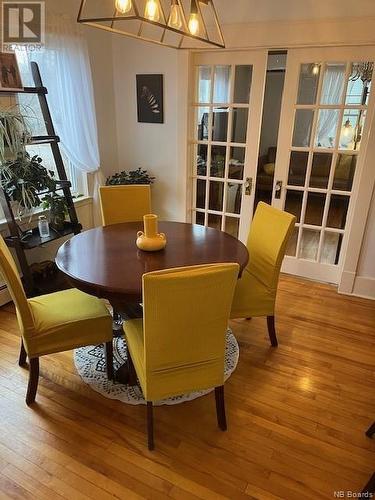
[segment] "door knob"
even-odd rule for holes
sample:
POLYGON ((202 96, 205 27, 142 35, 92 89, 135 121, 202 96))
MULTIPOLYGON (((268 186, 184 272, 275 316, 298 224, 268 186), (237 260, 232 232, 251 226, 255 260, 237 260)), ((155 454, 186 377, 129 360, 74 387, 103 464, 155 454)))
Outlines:
POLYGON ((280 199, 281 195, 282 187, 282 181, 277 181, 275 185, 275 197, 276 199, 280 199))
POLYGON ((250 196, 252 191, 252 187, 253 181, 251 177, 247 177, 244 185, 245 189, 245 195, 250 196))

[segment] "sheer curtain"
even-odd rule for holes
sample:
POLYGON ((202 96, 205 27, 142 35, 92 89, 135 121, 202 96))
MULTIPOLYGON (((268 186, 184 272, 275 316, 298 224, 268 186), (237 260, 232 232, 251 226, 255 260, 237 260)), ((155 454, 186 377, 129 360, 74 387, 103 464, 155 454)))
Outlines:
MULTIPOLYGON (((74 167, 85 173, 95 174, 94 205, 97 205, 97 189, 103 178, 100 169, 97 126, 91 70, 87 45, 78 24, 68 16, 49 13, 46 31, 46 46, 42 51, 32 53, 20 51, 16 54, 22 66, 32 61, 38 62, 43 82, 48 90, 48 101, 55 129, 61 140, 60 146, 63 154, 74 167)), ((93 217, 97 219, 96 209, 93 217)))
MULTIPOLYGON (((325 72, 322 91, 321 104, 340 104, 344 83, 345 68, 341 65, 332 65, 327 67, 325 72)), ((331 109, 321 109, 319 113, 319 118, 317 127, 316 144, 317 146, 330 148, 333 147, 333 143, 335 139, 338 123, 339 111, 331 109)))

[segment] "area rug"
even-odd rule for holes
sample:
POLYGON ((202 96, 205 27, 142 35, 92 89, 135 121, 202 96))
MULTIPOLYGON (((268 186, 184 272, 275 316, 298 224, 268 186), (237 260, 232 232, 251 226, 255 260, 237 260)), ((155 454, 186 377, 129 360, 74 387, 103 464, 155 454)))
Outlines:
MULTIPOLYGON (((125 403, 135 405, 142 404, 146 404, 141 390, 139 386, 131 386, 112 382, 107 379, 104 350, 103 344, 96 346, 87 346, 74 350, 74 360, 77 370, 83 381, 87 384, 94 390, 106 397, 112 399, 117 399, 125 403)), ((239 347, 236 339, 229 328, 226 337, 225 368, 225 380, 227 380, 236 368, 239 357, 239 347)), ((192 400, 205 395, 213 391, 213 388, 207 390, 199 391, 170 398, 154 403, 157 405, 172 405, 181 403, 192 400)), ((121 337, 114 339, 114 366, 115 370, 127 360, 127 350, 125 340, 121 337)))

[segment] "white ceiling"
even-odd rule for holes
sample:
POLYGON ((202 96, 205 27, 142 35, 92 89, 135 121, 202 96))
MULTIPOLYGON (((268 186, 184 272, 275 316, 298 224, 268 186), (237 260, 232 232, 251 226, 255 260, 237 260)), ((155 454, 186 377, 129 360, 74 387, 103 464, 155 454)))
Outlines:
POLYGON ((262 21, 287 20, 314 19, 349 17, 360 17, 375 16, 375 0, 213 0, 217 9, 221 23, 225 24, 262 21))

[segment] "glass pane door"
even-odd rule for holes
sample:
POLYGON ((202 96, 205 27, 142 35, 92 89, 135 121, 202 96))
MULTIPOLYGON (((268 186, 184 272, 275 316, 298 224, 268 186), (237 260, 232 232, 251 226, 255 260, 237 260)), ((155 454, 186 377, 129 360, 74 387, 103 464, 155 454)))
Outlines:
POLYGON ((287 57, 292 60, 287 86, 291 86, 293 77, 296 84, 294 94, 289 90, 284 98, 281 122, 290 125, 289 145, 287 130, 279 135, 280 155, 276 161, 276 178, 284 183, 280 200, 274 193, 274 204, 296 216, 297 224, 288 246, 284 269, 289 272, 326 281, 337 282, 342 255, 343 240, 346 233, 349 211, 356 186, 358 163, 365 130, 366 116, 368 109, 374 60, 348 59, 344 52, 339 59, 309 58, 307 49, 297 57, 287 57))
POLYGON ((250 222, 253 198, 252 193, 252 181, 259 136, 256 132, 261 120, 256 121, 261 112, 262 97, 255 98, 261 91, 262 81, 254 83, 255 65, 259 66, 258 71, 261 76, 261 66, 265 65, 266 53, 260 53, 256 52, 253 60, 247 55, 236 54, 206 55, 196 55, 194 67, 195 77, 195 90, 192 106, 193 124, 193 136, 191 140, 192 156, 192 179, 193 191, 191 217, 193 222, 222 230, 235 237, 246 240, 250 222))

